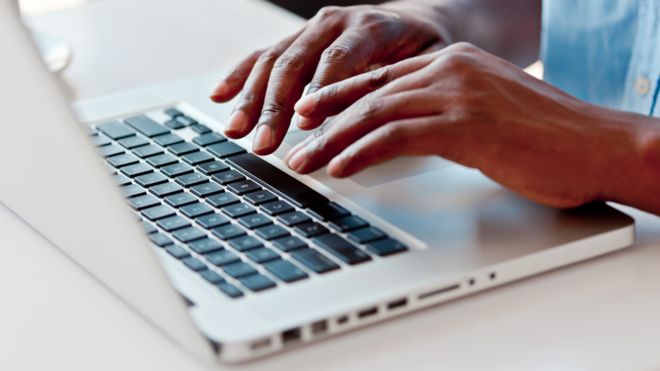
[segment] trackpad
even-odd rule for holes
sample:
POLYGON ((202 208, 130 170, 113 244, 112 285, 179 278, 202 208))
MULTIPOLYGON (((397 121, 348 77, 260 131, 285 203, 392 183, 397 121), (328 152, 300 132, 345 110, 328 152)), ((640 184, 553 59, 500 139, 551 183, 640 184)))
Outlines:
MULTIPOLYGON (((453 165, 453 163, 436 156, 427 156, 423 157, 402 157, 365 170, 349 178, 360 186, 367 187, 371 187, 437 170, 453 165)), ((297 130, 290 130, 285 138, 284 143, 274 155, 282 159, 289 149, 306 138, 311 133, 297 130)))

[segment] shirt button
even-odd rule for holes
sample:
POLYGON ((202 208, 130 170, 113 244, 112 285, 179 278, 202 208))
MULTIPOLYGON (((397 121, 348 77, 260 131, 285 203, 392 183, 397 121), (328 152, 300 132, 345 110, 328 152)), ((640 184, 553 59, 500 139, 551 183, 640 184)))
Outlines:
POLYGON ((645 95, 649 93, 650 89, 650 84, 649 80, 645 77, 639 77, 635 82, 635 91, 640 95, 645 95))

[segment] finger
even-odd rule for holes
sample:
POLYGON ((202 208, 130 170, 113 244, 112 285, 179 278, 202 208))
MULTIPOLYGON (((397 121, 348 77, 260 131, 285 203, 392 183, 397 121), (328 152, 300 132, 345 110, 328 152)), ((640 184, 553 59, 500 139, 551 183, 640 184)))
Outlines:
POLYGON ((244 85, 243 90, 235 106, 232 114, 228 121, 227 126, 224 131, 225 135, 231 138, 239 138, 248 134, 252 128, 251 122, 256 122, 259 116, 263 103, 269 76, 275 61, 302 32, 301 31, 283 40, 270 49, 265 51, 259 55, 244 85))
POLYGON ((283 158, 284 163, 288 163, 289 159, 293 157, 299 150, 303 148, 314 140, 314 139, 322 134, 325 127, 321 127, 314 131, 312 135, 307 136, 304 140, 292 147, 283 158))
MULTIPOLYGON (((374 43, 367 40, 360 34, 348 32, 343 34, 338 38, 327 48, 323 52, 315 73, 310 83, 306 94, 311 94, 323 87, 350 77, 356 75, 364 70, 371 60, 378 59, 377 51, 374 43)), ((325 120, 322 118, 312 118, 302 117, 298 124, 299 127, 304 130, 310 130, 320 125, 325 120)))
POLYGON ((276 150, 285 136, 291 121, 294 111, 293 107, 297 99, 301 96, 305 86, 312 76, 321 54, 324 49, 335 40, 341 31, 337 23, 320 21, 318 26, 310 27, 301 34, 277 60, 273 66, 268 82, 264 102, 258 122, 253 145, 253 150, 256 154, 263 155, 269 154, 276 150))
POLYGON ((292 169, 300 173, 308 173, 319 169, 348 146, 366 134, 387 122, 420 116, 440 113, 437 100, 424 90, 413 90, 390 95, 375 97, 370 97, 361 101, 340 115, 325 131, 290 158, 288 164, 292 169))
POLYGON ((243 87, 250 73, 258 58, 263 52, 263 50, 259 50, 254 52, 240 62, 231 73, 230 73, 220 81, 213 91, 210 98, 217 103, 227 102, 236 96, 243 87))
MULTIPOLYGON (((358 100, 372 92, 403 76, 410 74, 419 70, 430 64, 434 58, 430 56, 423 56, 409 59, 390 66, 383 67, 379 69, 358 75, 345 80, 325 87, 313 94, 308 95, 299 100, 295 106, 296 112, 302 116, 316 118, 332 116, 344 110, 358 100)), ((396 87, 400 90, 401 86, 396 87)))
POLYGON ((336 177, 348 177, 367 168, 387 161, 399 156, 427 155, 436 153, 434 146, 439 145, 433 139, 442 119, 442 115, 433 115, 395 121, 388 123, 367 134, 351 145, 330 161, 327 170, 330 175, 336 177))

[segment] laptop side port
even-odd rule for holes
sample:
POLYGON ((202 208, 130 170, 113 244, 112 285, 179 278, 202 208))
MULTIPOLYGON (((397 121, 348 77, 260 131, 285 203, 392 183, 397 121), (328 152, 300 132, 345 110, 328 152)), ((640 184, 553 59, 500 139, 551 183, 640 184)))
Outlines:
POLYGON ((328 324, 326 320, 321 320, 315 322, 311 324, 311 333, 316 336, 317 335, 321 335, 326 333, 328 329, 328 324))
POLYGON ((460 284, 456 282, 456 284, 444 287, 434 290, 420 294, 418 297, 419 300, 427 299, 438 295, 447 293, 452 291, 457 290, 460 288, 460 284))
POLYGON ((372 307, 359 311, 357 315, 359 319, 362 319, 376 315, 378 312, 378 307, 372 307))
POLYGON ((281 337, 282 342, 284 345, 301 340, 301 329, 299 328, 293 328, 282 332, 281 337))
POLYGON ((405 307, 408 303, 408 302, 407 298, 404 298, 397 300, 387 303, 387 309, 389 310, 393 310, 405 307))
POLYGON ((265 349, 270 347, 272 343, 271 338, 264 338, 253 342, 250 346, 252 350, 257 351, 265 349))

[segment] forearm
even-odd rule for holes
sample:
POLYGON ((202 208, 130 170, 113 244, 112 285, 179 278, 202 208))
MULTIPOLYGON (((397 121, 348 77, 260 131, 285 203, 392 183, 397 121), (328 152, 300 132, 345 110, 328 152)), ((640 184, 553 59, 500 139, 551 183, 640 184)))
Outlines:
POLYGON ((584 157, 575 160, 580 161, 591 161, 595 168, 592 186, 599 188, 600 201, 612 201, 632 206, 655 214, 660 216, 660 119, 626 112, 599 108, 594 108, 586 112, 594 123, 593 130, 586 135, 590 144, 585 145, 584 157))
POLYGON ((431 16, 446 34, 449 42, 465 41, 474 44, 487 51, 510 61, 521 67, 525 67, 537 60, 539 56, 541 25, 541 0, 399 0, 383 5, 387 7, 403 7, 408 9, 413 8, 425 17, 431 16))

